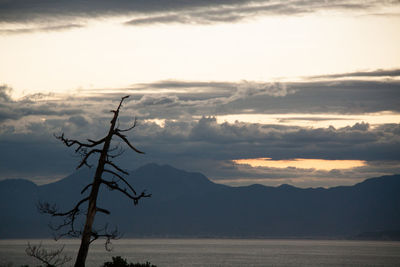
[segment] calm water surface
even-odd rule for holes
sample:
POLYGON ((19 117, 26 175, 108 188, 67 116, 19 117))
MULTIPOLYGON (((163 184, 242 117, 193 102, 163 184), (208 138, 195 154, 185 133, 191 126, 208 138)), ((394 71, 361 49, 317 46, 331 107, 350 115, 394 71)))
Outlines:
MULTIPOLYGON (((100 266, 106 261, 111 261, 111 257, 119 255, 128 259, 128 262, 144 262, 148 261, 160 267, 167 266, 265 266, 400 266, 400 242, 365 241, 305 240, 254 240, 232 239, 121 239, 113 242, 113 250, 109 252, 105 251, 103 242, 99 241, 91 246, 88 257, 87 266, 91 267, 100 266)), ((40 264, 32 258, 27 256, 24 251, 28 242, 32 244, 39 244, 42 240, 0 240, 0 266, 19 266, 23 264, 34 266, 40 264)), ((74 257, 79 245, 79 240, 60 240, 56 242, 52 240, 43 240, 42 245, 46 248, 56 248, 65 243, 64 253, 74 257)), ((69 265, 73 265, 72 260, 69 265)))

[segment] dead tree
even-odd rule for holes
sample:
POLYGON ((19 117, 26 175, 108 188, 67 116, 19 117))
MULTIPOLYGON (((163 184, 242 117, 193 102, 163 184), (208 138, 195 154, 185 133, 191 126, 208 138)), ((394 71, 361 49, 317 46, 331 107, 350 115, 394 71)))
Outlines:
POLYGON ((33 246, 29 243, 28 242, 28 246, 25 251, 27 255, 35 258, 41 262, 47 267, 54 267, 61 266, 70 261, 71 257, 67 256, 63 256, 61 255, 64 248, 64 246, 63 246, 59 249, 51 250, 47 250, 43 248, 41 243, 38 245, 33 245, 33 246))
POLYGON ((144 191, 138 194, 123 176, 129 174, 112 161, 122 153, 111 154, 117 149, 111 147, 112 137, 117 137, 131 149, 138 153, 142 154, 145 153, 135 148, 128 140, 125 133, 136 127, 136 119, 131 127, 124 129, 119 129, 117 124, 119 112, 123 102, 128 96, 124 96, 121 100, 116 110, 111 110, 113 116, 108 133, 105 137, 98 140, 87 139, 86 143, 75 140, 65 138, 63 134, 55 137, 69 147, 76 147, 75 152, 81 154, 82 159, 77 168, 78 169, 85 165, 91 167, 88 162, 89 158, 97 154, 99 155, 97 167, 94 176, 93 181, 82 189, 81 195, 90 189, 90 194, 78 201, 73 208, 65 212, 60 212, 56 206, 45 203, 39 203, 39 208, 40 212, 49 214, 56 217, 63 217, 65 221, 52 229, 57 230, 68 228, 68 230, 59 236, 65 235, 73 237, 81 237, 81 243, 74 267, 84 267, 90 244, 100 237, 106 238, 106 245, 109 244, 110 240, 118 237, 117 230, 109 232, 107 226, 100 230, 95 230, 93 227, 96 213, 99 212, 109 214, 111 213, 107 210, 96 205, 100 186, 103 185, 109 189, 118 191, 133 201, 135 206, 140 199, 152 196, 144 191), (82 214, 82 204, 87 203, 86 219, 83 229, 77 229, 75 225, 77 216, 82 214), (111 175, 114 179, 110 180, 105 179, 105 174, 111 175), (98 147, 102 144, 102 148, 98 147))

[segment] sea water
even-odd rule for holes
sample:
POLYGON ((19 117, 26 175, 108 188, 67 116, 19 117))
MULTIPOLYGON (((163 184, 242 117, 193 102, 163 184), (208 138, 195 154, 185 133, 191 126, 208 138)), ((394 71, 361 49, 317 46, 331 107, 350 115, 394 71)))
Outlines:
MULTIPOLYGON (((104 245, 100 240, 94 243, 90 247, 86 266, 91 267, 100 266, 107 261, 111 261, 112 256, 121 256, 129 262, 144 262, 148 261, 160 267, 167 266, 183 266, 187 267, 196 266, 400 266, 400 242, 366 241, 332 240, 273 240, 221 239, 121 239, 113 242, 113 249, 109 252, 105 250, 104 245)), ((37 245, 41 243, 43 248, 54 249, 65 245, 63 253, 74 258, 79 246, 79 240, 60 240, 56 242, 52 240, 20 240, 0 240, 0 266, 19 266, 24 265, 37 266, 41 263, 24 253, 28 243, 32 245, 37 245)), ((72 266, 73 260, 65 265, 72 266)))

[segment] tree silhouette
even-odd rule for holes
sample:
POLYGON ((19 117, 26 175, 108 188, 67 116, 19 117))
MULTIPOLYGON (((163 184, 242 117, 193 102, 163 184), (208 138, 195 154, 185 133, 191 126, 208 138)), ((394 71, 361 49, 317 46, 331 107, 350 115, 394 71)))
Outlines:
POLYGON ((67 256, 63 256, 61 255, 64 248, 64 246, 63 246, 59 249, 50 250, 50 251, 43 248, 41 243, 38 245, 32 245, 28 242, 28 246, 25 251, 27 255, 35 258, 43 263, 47 267, 54 267, 61 266, 70 261, 71 257, 67 256))
POLYGON ((132 126, 126 129, 119 129, 118 122, 119 112, 123 102, 128 96, 124 96, 121 100, 116 110, 110 110, 114 115, 107 135, 103 138, 96 140, 87 139, 86 143, 66 138, 63 134, 55 137, 63 142, 67 147, 76 147, 75 152, 81 154, 82 159, 76 169, 78 169, 85 165, 91 167, 87 160, 98 153, 99 157, 97 166, 92 183, 88 184, 82 189, 81 194, 83 194, 90 189, 90 194, 78 201, 72 209, 64 212, 60 212, 56 205, 51 205, 47 202, 40 202, 38 206, 40 212, 48 214, 55 217, 63 217, 63 223, 51 227, 55 232, 66 231, 58 234, 58 238, 64 236, 77 237, 81 237, 81 243, 74 267, 84 267, 90 244, 95 240, 101 237, 106 238, 106 250, 111 239, 116 239, 119 235, 117 230, 110 231, 107 226, 99 230, 95 230, 93 226, 96 213, 98 212, 110 214, 108 210, 97 206, 97 200, 100 186, 103 185, 112 190, 116 190, 132 200, 134 205, 138 205, 139 199, 152 196, 144 191, 138 194, 123 176, 129 174, 112 161, 122 154, 122 150, 117 147, 111 147, 112 137, 117 137, 131 149, 138 153, 142 154, 145 153, 137 149, 129 142, 124 133, 136 128, 136 118, 132 126), (84 203, 87 203, 86 219, 83 229, 77 229, 75 224, 78 216, 84 213, 82 211, 84 203), (108 180, 104 178, 104 173, 113 176, 112 180, 108 180), (102 144, 102 148, 98 147, 102 144))

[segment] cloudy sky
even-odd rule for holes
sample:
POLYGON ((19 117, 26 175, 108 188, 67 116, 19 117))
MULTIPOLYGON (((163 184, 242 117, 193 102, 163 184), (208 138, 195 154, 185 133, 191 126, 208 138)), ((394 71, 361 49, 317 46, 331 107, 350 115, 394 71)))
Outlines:
POLYGON ((169 164, 182 169, 201 172, 216 182, 232 185, 262 184, 275 185, 286 183, 302 187, 325 187, 354 184, 367 178, 400 172, 400 8, 400 1, 350 0, 317 1, 311 0, 240 0, 193 0, 187 1, 165 0, 66 1, 20 0, 0 0, 0 178, 27 178, 40 184, 51 182, 73 172, 80 158, 56 140, 52 135, 64 132, 66 136, 80 140, 105 136, 112 114, 108 111, 115 107, 122 96, 131 96, 123 107, 119 124, 128 125, 136 116, 139 125, 130 134, 130 141, 147 154, 139 155, 128 151, 118 160, 125 169, 134 169, 147 162, 169 164))

